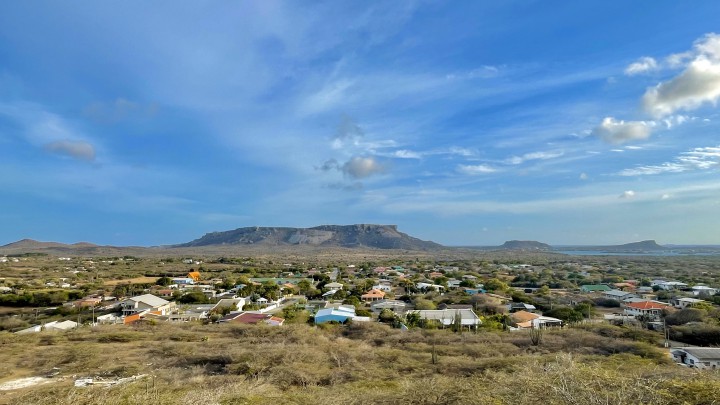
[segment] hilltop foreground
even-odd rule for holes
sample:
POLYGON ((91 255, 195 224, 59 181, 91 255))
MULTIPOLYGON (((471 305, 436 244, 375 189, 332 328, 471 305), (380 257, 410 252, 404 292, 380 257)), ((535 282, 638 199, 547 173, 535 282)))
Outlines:
POLYGON ((597 332, 580 329, 550 331, 543 346, 532 346, 528 335, 487 332, 457 334, 446 331, 402 331, 374 323, 350 325, 263 327, 256 325, 139 325, 131 328, 121 325, 82 329, 62 334, 0 335, 3 348, 0 358, 5 366, 0 375, 42 375, 55 370, 58 375, 24 391, 0 391, 0 402, 37 405, 112 404, 480 404, 497 403, 536 404, 540 397, 545 404, 640 403, 667 404, 692 403, 714 403, 720 384, 718 373, 700 373, 671 364, 660 351, 646 344, 600 335, 616 329, 597 332), (74 381, 84 377, 110 381, 129 376, 139 376, 116 386, 73 387, 74 381))

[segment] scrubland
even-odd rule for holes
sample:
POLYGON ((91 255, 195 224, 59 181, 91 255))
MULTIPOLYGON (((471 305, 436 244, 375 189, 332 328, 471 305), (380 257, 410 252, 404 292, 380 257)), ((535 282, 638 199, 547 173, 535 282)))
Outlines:
POLYGON ((59 371, 51 383, 12 391, 0 391, 0 402, 15 404, 304 404, 534 404, 540 402, 548 404, 715 404, 720 387, 720 373, 692 370, 672 364, 666 352, 644 334, 609 325, 546 331, 541 345, 533 346, 528 333, 487 331, 456 333, 446 330, 397 330, 378 323, 314 326, 293 324, 276 327, 260 325, 144 324, 133 326, 114 325, 80 329, 68 332, 25 335, 0 334, 0 382, 59 371), (77 377, 114 378, 145 374, 136 381, 110 387, 73 387, 77 377))

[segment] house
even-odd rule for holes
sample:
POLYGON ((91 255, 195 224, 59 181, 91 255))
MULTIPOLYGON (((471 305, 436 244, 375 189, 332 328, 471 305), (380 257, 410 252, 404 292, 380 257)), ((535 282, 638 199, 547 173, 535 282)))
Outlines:
POLYGON ((101 324, 110 324, 121 323, 122 321, 121 317, 115 314, 108 314, 104 315, 101 315, 96 317, 96 323, 101 324))
POLYGON ((611 290, 603 292, 603 296, 604 298, 617 300, 621 301, 628 298, 634 297, 634 294, 629 292, 618 290, 611 290))
POLYGON ((720 368, 720 348, 698 347, 684 347, 671 350, 671 354, 676 362, 700 369, 711 369, 715 370, 720 368))
POLYGON ((472 309, 445 309, 443 310, 418 310, 408 311, 406 315, 413 313, 419 315, 420 319, 437 321, 445 327, 453 325, 459 317, 461 326, 476 328, 481 324, 481 321, 472 309))
POLYGON ((229 309, 232 312, 238 311, 242 311, 243 308, 246 302, 244 298, 223 298, 218 301, 212 309, 211 311, 220 311, 229 309))
POLYGON ((441 285, 428 283, 421 282, 417 282, 419 283, 416 283, 416 288, 421 291, 427 291, 433 289, 440 292, 444 291, 445 288, 441 285))
POLYGON ((332 289, 322 294, 322 298, 325 299, 330 299, 340 290, 336 289, 332 289))
POLYGON ((696 286, 691 287, 693 294, 693 295, 697 296, 702 295, 706 295, 711 296, 717 294, 720 290, 718 289, 700 285, 696 285, 696 286))
POLYGON ((73 306, 77 308, 90 308, 96 306, 102 302, 102 297, 95 297, 89 296, 91 297, 86 297, 82 299, 78 300, 73 303, 73 306))
POLYGON ((530 304, 519 302, 510 302, 512 303, 508 304, 508 309, 510 313, 516 312, 519 311, 524 311, 528 312, 537 310, 535 306, 530 304))
POLYGON ((530 328, 537 328, 560 327, 562 326, 562 320, 526 311, 518 311, 511 314, 510 317, 517 326, 517 328, 523 329, 530 328))
POLYGON ((597 284, 598 285, 582 285, 579 289, 583 292, 604 292, 609 291, 611 290, 610 286, 597 284))
POLYGON ((245 312, 241 313, 236 313, 227 315, 219 320, 218 322, 242 323, 243 324, 258 324, 262 323, 274 326, 281 326, 284 322, 284 318, 277 317, 272 315, 254 312, 245 312))
POLYGON ((682 309, 694 306, 694 305, 705 301, 701 299, 691 298, 674 298, 670 300, 670 304, 674 307, 680 309, 682 309))
POLYGON ((669 307, 669 305, 654 301, 643 301, 641 302, 631 302, 624 305, 624 314, 632 317, 643 316, 647 317, 651 320, 659 320, 663 310, 669 307))
POLYGON ((179 285, 190 285, 195 284, 195 280, 193 278, 187 277, 179 277, 175 278, 171 279, 172 284, 179 285))
POLYGON ((376 301, 384 299, 384 298, 386 294, 385 292, 377 289, 371 289, 371 290, 361 296, 362 301, 376 301))
POLYGON ((663 290, 668 290, 668 291, 687 288, 688 285, 685 283, 674 281, 670 281, 658 284, 658 287, 663 290))
POLYGON ((355 307, 350 305, 341 305, 337 308, 325 308, 318 311, 315 315, 314 320, 315 324, 320 324, 328 322, 334 322, 345 323, 349 320, 354 321, 369 321, 369 317, 359 317, 355 315, 355 307))
POLYGON ((392 292, 392 288, 390 285, 384 284, 377 284, 372 287, 372 289, 382 291, 386 293, 391 292, 392 292))
POLYGON ((145 294, 139 296, 128 298, 120 302, 120 306, 123 315, 127 316, 148 311, 153 311, 158 312, 162 315, 165 315, 171 311, 175 306, 175 302, 170 302, 159 297, 149 294, 145 294))
POLYGON ((335 282, 331 282, 326 284, 325 283, 324 288, 339 290, 344 288, 342 287, 344 287, 342 283, 335 282))
POLYGON ((396 313, 401 314, 405 312, 408 306, 408 304, 402 301, 396 300, 382 300, 374 302, 371 306, 371 311, 375 313, 380 313, 384 309, 388 309, 396 313))
POLYGON ((199 281, 201 276, 199 271, 192 271, 187 274, 187 278, 189 278, 193 280, 194 282, 198 282, 199 281))
POLYGON ((41 325, 36 325, 29 328, 25 329, 15 332, 17 334, 22 334, 35 333, 43 331, 66 331, 77 327, 79 323, 69 320, 64 321, 55 321, 51 322, 41 325))

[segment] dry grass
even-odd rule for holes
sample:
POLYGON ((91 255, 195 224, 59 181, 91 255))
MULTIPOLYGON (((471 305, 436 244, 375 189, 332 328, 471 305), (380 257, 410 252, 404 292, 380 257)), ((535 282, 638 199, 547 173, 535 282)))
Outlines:
POLYGON ((159 324, 134 327, 106 326, 64 333, 47 333, 21 336, 0 333, 0 362, 10 371, 0 375, 1 382, 20 376, 44 375, 55 366, 61 370, 58 382, 15 391, 0 392, 0 403, 64 405, 69 404, 125 404, 146 403, 169 404, 349 404, 536 403, 539 397, 547 404, 596 403, 683 403, 678 398, 689 398, 688 403, 712 403, 715 399, 712 389, 720 388, 718 373, 699 373, 667 363, 661 350, 647 346, 639 350, 635 345, 647 344, 612 338, 580 329, 548 332, 544 345, 533 347, 525 334, 488 332, 456 334, 446 331, 397 331, 380 324, 357 324, 346 327, 317 328, 304 325, 289 325, 282 327, 233 325, 159 324), (148 378, 109 388, 72 386, 73 376, 125 377, 146 373, 148 378), (438 354, 438 364, 431 364, 432 345, 438 354))

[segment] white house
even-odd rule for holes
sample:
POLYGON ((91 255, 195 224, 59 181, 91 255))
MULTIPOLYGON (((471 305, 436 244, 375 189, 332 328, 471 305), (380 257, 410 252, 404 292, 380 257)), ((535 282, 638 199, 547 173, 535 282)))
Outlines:
POLYGON ((674 298, 676 299, 671 299, 670 302, 672 306, 679 309, 683 309, 688 307, 692 307, 692 306, 701 302, 705 302, 705 301, 701 299, 691 298, 674 298))
POLYGON ((379 290, 387 293, 390 292, 392 292, 392 288, 390 285, 384 284, 377 284, 379 285, 375 285, 371 288, 374 289, 379 290))
POLYGON ((712 369, 714 370, 720 368, 720 348, 698 347, 685 347, 671 350, 671 354, 676 362, 700 369, 712 369))
POLYGON ((425 291, 430 289, 434 289, 438 291, 443 291, 444 287, 441 285, 434 284, 421 282, 416 283, 416 287, 418 290, 425 291))
POLYGON ((26 329, 21 330, 15 333, 20 334, 35 333, 43 331, 64 331, 72 329, 78 326, 77 322, 67 320, 65 321, 55 321, 47 323, 43 325, 36 325, 26 329))
POLYGON ((120 307, 124 316, 131 315, 147 311, 156 311, 163 315, 169 314, 172 309, 175 308, 175 303, 173 303, 151 294, 145 294, 139 296, 128 298, 120 302, 120 307))
POLYGON ((669 290, 683 289, 689 286, 685 283, 674 281, 669 281, 663 283, 657 284, 660 289, 671 291, 669 290))
POLYGON ((408 311, 407 314, 415 313, 419 315, 420 319, 431 320, 437 320, 444 326, 449 326, 455 323, 457 318, 460 317, 460 322, 461 326, 476 327, 481 324, 481 321, 472 309, 447 309, 443 310, 418 310, 408 311))
POLYGON ((717 294, 719 290, 715 288, 709 287, 707 286, 698 285, 691 287, 694 296, 702 295, 706 295, 711 296, 717 294))

